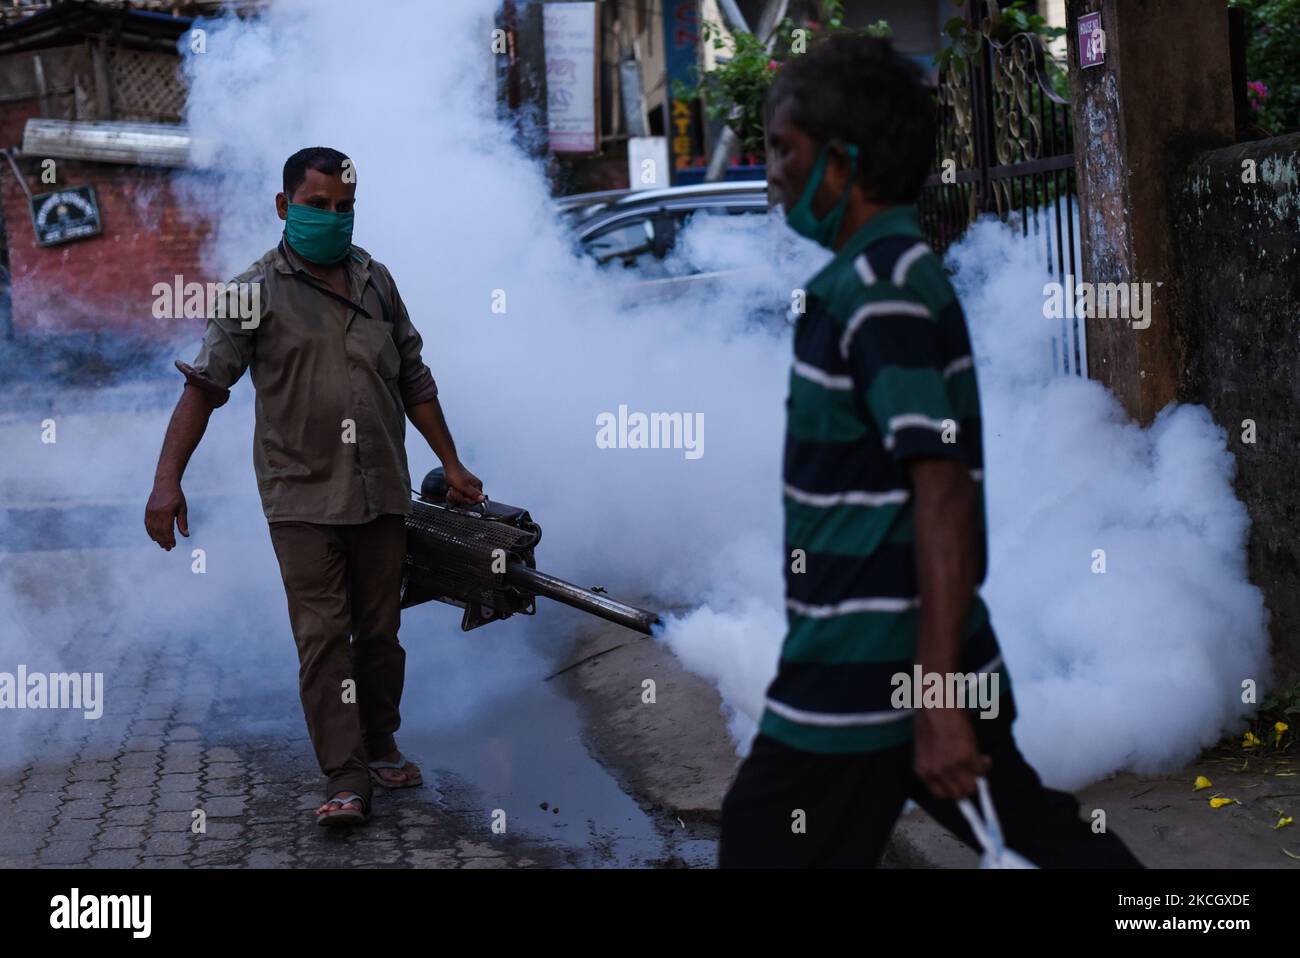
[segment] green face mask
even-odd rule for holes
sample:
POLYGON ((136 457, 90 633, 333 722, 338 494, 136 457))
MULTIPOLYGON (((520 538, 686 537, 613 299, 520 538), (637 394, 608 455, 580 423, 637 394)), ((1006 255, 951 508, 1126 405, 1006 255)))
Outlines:
POLYGON ((290 203, 288 210, 284 235, 287 242, 297 253, 310 262, 325 265, 336 263, 348 254, 351 244, 354 216, 352 212, 338 213, 304 205, 290 203))
POLYGON ((830 143, 823 146, 800 199, 787 213, 787 224, 797 233, 828 249, 832 248, 843 222, 857 166, 858 150, 856 145, 850 144, 844 146, 851 160, 849 177, 844 190, 835 206, 825 217, 818 219, 812 211, 812 202, 822 183, 829 157, 830 143))

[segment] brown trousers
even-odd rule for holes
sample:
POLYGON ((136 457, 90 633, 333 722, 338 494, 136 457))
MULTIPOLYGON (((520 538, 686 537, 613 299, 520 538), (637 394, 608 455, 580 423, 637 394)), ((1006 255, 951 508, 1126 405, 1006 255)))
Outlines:
POLYGON ((400 581, 406 532, 402 515, 385 515, 362 525, 339 525, 289 521, 270 522, 270 532, 284 582, 291 625, 300 660, 299 687, 307 728, 321 769, 327 778, 326 797, 348 790, 370 799, 371 785, 367 763, 395 752, 394 733, 400 725, 399 706, 403 687, 405 654, 397 639, 400 620, 400 581))

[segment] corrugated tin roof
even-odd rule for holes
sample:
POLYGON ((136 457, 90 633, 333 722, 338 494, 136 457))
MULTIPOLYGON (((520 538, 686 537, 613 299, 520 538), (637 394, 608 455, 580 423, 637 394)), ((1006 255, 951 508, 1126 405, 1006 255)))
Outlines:
POLYGON ((191 27, 194 17, 215 15, 228 7, 241 14, 254 13, 267 7, 270 0, 241 0, 228 4, 211 0, 190 0, 186 2, 164 2, 160 0, 118 0, 112 3, 101 0, 53 0, 47 3, 28 3, 16 8, 0 7, 5 23, 0 28, 0 53, 28 51, 78 42, 88 35, 111 36, 127 47, 175 52, 177 40, 191 27))

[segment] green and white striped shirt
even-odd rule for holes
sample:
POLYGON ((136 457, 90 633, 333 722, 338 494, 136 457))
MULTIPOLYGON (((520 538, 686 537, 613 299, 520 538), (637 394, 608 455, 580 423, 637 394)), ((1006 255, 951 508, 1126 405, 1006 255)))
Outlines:
MULTIPOLYGON (((882 210, 861 229, 807 287, 807 309, 797 322, 789 391, 784 466, 784 493, 788 630, 777 675, 770 686, 760 731, 794 748, 817 752, 862 752, 899 744, 911 737, 911 712, 891 707, 892 676, 912 670, 918 629, 919 605, 908 459, 923 457, 951 458, 966 463, 980 490, 980 545, 985 556, 982 437, 976 374, 962 308, 937 256, 924 243, 912 206, 882 210)), ((971 673, 1000 670, 1000 654, 984 603, 976 595, 967 618, 961 668, 971 673)))

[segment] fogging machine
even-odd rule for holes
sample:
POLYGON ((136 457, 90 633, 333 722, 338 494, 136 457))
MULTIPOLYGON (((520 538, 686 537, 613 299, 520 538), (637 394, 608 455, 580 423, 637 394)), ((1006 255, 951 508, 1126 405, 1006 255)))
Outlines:
POLYGON ((487 500, 473 507, 459 507, 446 502, 448 486, 443 469, 435 468, 424 477, 419 493, 412 496, 412 512, 406 519, 407 535, 401 594, 402 609, 435 600, 463 608, 462 629, 467 631, 514 614, 534 615, 539 595, 648 635, 659 620, 655 613, 628 605, 537 570, 534 555, 542 530, 525 509, 487 500))

